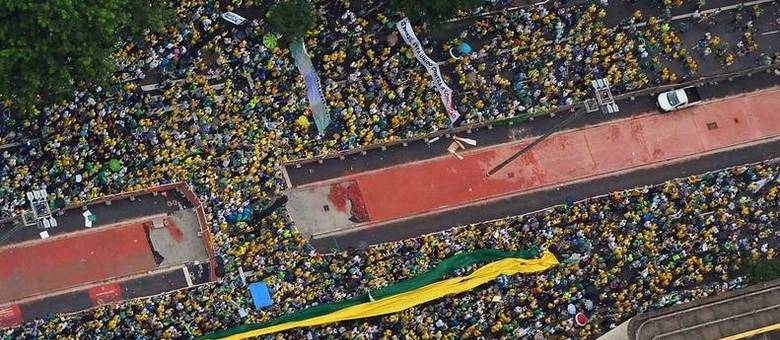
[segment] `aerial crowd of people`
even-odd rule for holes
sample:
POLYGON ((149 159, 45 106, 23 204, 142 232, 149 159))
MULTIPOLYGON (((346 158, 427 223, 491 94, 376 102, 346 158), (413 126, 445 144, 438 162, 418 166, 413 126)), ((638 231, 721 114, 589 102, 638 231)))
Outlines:
MULTIPOLYGON (((19 120, 5 106, 0 114, 0 143, 20 142, 0 155, 0 220, 17 214, 25 205, 24 192, 45 187, 54 198, 72 204, 111 194, 179 181, 189 182, 206 207, 217 256, 225 262, 224 275, 218 282, 159 296, 103 306, 73 316, 53 316, 0 332, 9 337, 137 338, 142 339, 190 337, 248 322, 260 322, 316 304, 333 302, 425 272, 442 259, 463 251, 486 248, 521 249, 532 247, 552 250, 564 264, 543 274, 508 277, 499 283, 380 318, 288 331, 273 338, 425 338, 459 335, 479 337, 587 338, 603 333, 635 313, 743 286, 746 278, 739 268, 746 259, 772 258, 776 255, 780 168, 777 164, 750 165, 672 181, 656 186, 634 189, 501 221, 465 226, 412 239, 325 255, 316 253, 281 209, 262 219, 235 220, 235 215, 281 194, 285 184, 277 166, 286 161, 427 134, 450 125, 429 75, 394 29, 399 15, 383 8, 380 1, 362 1, 359 10, 348 1, 318 2, 317 11, 323 17, 304 39, 321 79, 332 122, 323 135, 318 132, 308 107, 305 84, 285 46, 266 46, 267 25, 259 18, 237 28, 220 21, 221 12, 257 6, 256 1, 222 2, 191 0, 176 3, 177 25, 157 34, 148 33, 144 44, 124 46, 114 54, 119 68, 111 88, 91 87, 80 90, 72 101, 41 109, 40 119, 19 120), (256 312, 237 272, 239 265, 273 288, 274 306, 256 312), (583 327, 573 321, 573 315, 582 312, 590 319, 583 327), (121 167, 108 166, 115 159, 121 167)), ((617 93, 693 79, 700 73, 699 64, 712 57, 727 68, 738 58, 751 55, 761 64, 780 63, 780 54, 758 53, 753 23, 763 14, 752 8, 740 9, 737 27, 745 32, 733 47, 713 33, 685 41, 688 28, 670 21, 672 9, 701 2, 659 1, 662 15, 650 16, 638 10, 611 25, 605 1, 569 5, 557 1, 473 19, 461 31, 440 33, 424 24, 414 27, 429 56, 447 58, 441 65, 466 123, 546 114, 584 100, 592 79, 607 78, 617 93), (471 54, 449 57, 449 49, 465 42, 475 47, 471 54)), ((728 12, 688 19, 686 25, 700 26, 735 15, 728 12)))

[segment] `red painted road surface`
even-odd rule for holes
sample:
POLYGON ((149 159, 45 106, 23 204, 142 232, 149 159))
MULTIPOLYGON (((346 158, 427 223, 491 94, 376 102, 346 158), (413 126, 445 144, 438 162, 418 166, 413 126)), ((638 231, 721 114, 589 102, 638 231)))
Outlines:
POLYGON ((6 306, 0 307, 0 328, 7 327, 11 327, 22 323, 23 319, 22 313, 18 305, 10 305, 6 306))
POLYGON ((102 305, 107 303, 116 302, 123 300, 121 286, 117 283, 110 283, 108 284, 92 288, 88 290, 90 298, 94 305, 102 305))
MULTIPOLYGON (((12 248, 0 249, 0 304, 15 300, 40 294, 47 294, 87 284, 147 271, 157 267, 142 222, 113 228, 102 229, 56 239, 44 240, 31 244, 12 248)), ((106 299, 114 299, 114 295, 105 294, 106 299)))
POLYGON ((349 200, 366 211, 369 224, 412 216, 445 208, 464 205, 482 200, 526 191, 688 156, 780 135, 780 90, 775 90, 700 106, 674 113, 645 115, 556 134, 537 146, 491 177, 486 177, 487 171, 533 140, 531 139, 515 143, 479 149, 464 153, 465 159, 461 160, 448 156, 354 175, 343 178, 304 186, 330 186, 330 190, 344 193, 343 185, 353 186, 349 200))

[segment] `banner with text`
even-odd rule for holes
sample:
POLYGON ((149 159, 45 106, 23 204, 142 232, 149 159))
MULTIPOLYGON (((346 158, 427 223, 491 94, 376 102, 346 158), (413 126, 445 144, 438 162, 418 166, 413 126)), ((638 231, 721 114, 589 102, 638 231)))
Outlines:
POLYGON ((290 45, 290 50, 296 64, 305 81, 307 91, 307 95, 311 108, 315 123, 320 133, 323 133, 331 121, 324 98, 319 78, 312 64, 311 59, 306 51, 302 39, 294 40, 290 45))
POLYGON ((452 91, 445 82, 441 74, 438 64, 428 57, 413 30, 409 18, 405 18, 397 23, 397 27, 404 42, 411 47, 418 61, 425 67, 427 71, 432 77, 434 86, 439 93, 450 120, 451 126, 461 115, 453 108, 452 101, 452 91))

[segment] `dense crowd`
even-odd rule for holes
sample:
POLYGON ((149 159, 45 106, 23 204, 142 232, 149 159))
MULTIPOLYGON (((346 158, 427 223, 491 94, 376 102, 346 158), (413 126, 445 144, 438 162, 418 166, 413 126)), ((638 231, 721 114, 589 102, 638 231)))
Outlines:
MULTIPOLYGON (((546 274, 508 278, 504 283, 371 321, 347 323, 286 333, 279 336, 359 337, 406 333, 411 338, 447 334, 565 337, 599 334, 632 314, 678 300, 687 300, 739 286, 738 253, 747 252, 756 257, 774 257, 778 166, 755 166, 670 182, 661 186, 627 191, 567 207, 499 222, 469 226, 415 239, 330 255, 317 255, 281 210, 262 220, 234 222, 230 216, 280 193, 284 185, 276 167, 283 161, 431 132, 449 124, 428 75, 393 29, 397 15, 386 10, 360 11, 345 0, 318 3, 318 13, 324 17, 305 39, 320 76, 333 121, 326 134, 318 135, 307 106, 305 85, 287 49, 265 47, 266 24, 258 18, 239 28, 218 24, 220 12, 256 6, 252 1, 224 2, 189 0, 176 5, 178 25, 158 34, 148 34, 144 44, 123 46, 114 56, 121 71, 115 75, 115 87, 80 89, 73 101, 42 109, 41 121, 18 121, 5 109, 0 117, 3 141, 21 140, 23 145, 2 152, 0 166, 0 217, 10 216, 24 206, 23 192, 45 186, 53 196, 72 204, 109 194, 183 180, 191 184, 207 208, 218 257, 224 258, 226 275, 219 282, 184 291, 102 307, 79 316, 55 316, 6 331, 8 337, 115 337, 162 338, 191 336, 241 323, 263 320, 312 305, 340 300, 366 288, 382 286, 427 270, 441 259, 467 249, 549 247, 567 263, 546 274), (274 289, 274 307, 252 312, 246 290, 236 276, 237 265, 252 271, 274 289), (592 320, 582 329, 572 325, 570 310, 584 311, 592 320), (767 184, 755 194, 750 187, 767 178, 767 184), (142 90, 142 83, 158 83, 152 90, 142 90), (122 165, 116 170, 108 165, 113 159, 122 165)), ((729 55, 749 54, 755 43, 746 30, 742 44, 731 48, 710 33, 697 46, 683 46, 678 28, 672 29, 664 17, 646 17, 638 11, 619 26, 608 27, 603 2, 566 7, 557 2, 477 19, 454 38, 437 43, 432 29, 416 25, 417 34, 431 56, 442 55, 465 40, 477 48, 472 55, 449 59, 442 67, 456 93, 457 104, 468 120, 488 120, 548 112, 584 99, 590 79, 606 76, 619 92, 687 79, 697 74, 697 61, 711 53, 726 62, 729 55)), ((360 8, 374 8, 380 1, 364 1, 360 8)), ((746 10, 743 20, 759 16, 746 10)), ((770 62, 780 62, 778 56, 766 56, 770 62)))
MULTIPOLYGON (((569 339, 589 338, 606 332, 630 316, 656 308, 700 298, 742 286, 746 283, 740 268, 747 259, 775 258, 780 241, 777 221, 780 205, 780 166, 761 164, 672 180, 657 186, 632 189, 537 213, 494 222, 460 227, 414 239, 380 245, 363 252, 344 252, 322 259, 324 269, 307 275, 343 275, 359 281, 354 287, 379 287, 429 269, 440 260, 460 252, 486 248, 517 250, 540 246, 555 252, 564 264, 543 274, 514 276, 463 295, 447 298, 370 322, 364 320, 280 334, 278 338, 296 338, 338 336, 349 338, 375 338, 394 334, 408 338, 470 337, 502 338, 569 339), (584 327, 576 326, 572 317, 582 311, 590 320, 584 327)), ((329 296, 341 297, 354 288, 348 284, 315 291, 310 303, 329 296)), ((307 283, 293 283, 288 292, 307 292, 314 287, 307 283)))
POLYGON ((374 246, 364 251, 353 250, 324 255, 313 254, 301 237, 277 232, 284 222, 282 216, 271 216, 276 225, 238 223, 242 232, 235 237, 232 253, 243 267, 257 270, 256 275, 273 287, 276 304, 268 310, 253 312, 243 319, 237 309, 246 308, 247 296, 237 280, 224 280, 219 284, 100 308, 76 319, 58 317, 16 329, 13 335, 76 336, 97 335, 107 337, 136 334, 139 339, 191 335, 237 323, 264 320, 312 305, 342 300, 366 289, 381 287, 429 270, 442 259, 464 251, 488 248, 515 250, 539 247, 555 252, 563 264, 543 274, 506 277, 468 293, 452 297, 370 321, 363 320, 281 333, 273 338, 374 338, 393 335, 417 338, 464 335, 478 337, 588 338, 603 333, 634 314, 742 287, 747 282, 741 267, 748 260, 776 257, 780 231, 777 226, 780 203, 780 166, 776 163, 746 166, 668 181, 660 185, 631 189, 536 213, 482 224, 474 224, 416 238, 374 246), (583 312, 589 320, 585 326, 576 326, 572 317, 583 312))

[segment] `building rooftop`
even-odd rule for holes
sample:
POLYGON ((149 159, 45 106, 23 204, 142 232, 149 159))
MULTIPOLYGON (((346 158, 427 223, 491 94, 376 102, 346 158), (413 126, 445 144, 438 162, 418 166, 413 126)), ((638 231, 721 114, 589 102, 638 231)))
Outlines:
POLYGON ((735 338, 776 339, 780 334, 777 327, 771 327, 780 324, 780 279, 729 292, 635 316, 603 336, 599 339, 663 340, 712 339, 721 339, 737 335, 735 338))

